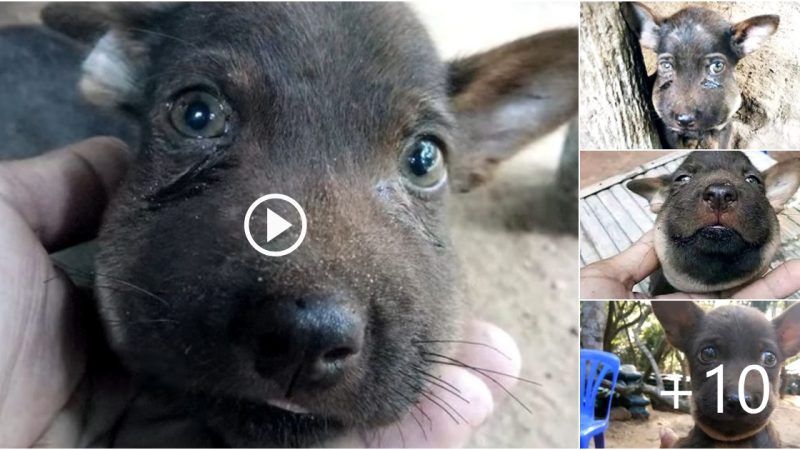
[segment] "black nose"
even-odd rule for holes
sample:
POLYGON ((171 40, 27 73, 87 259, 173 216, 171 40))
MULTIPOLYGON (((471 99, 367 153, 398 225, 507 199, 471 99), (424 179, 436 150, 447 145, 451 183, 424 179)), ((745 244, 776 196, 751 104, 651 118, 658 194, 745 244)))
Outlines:
MULTIPOLYGON (((735 414, 745 414, 746 412, 743 408, 738 394, 734 393, 735 394, 730 394, 725 397, 724 413, 735 414)), ((744 400, 748 406, 748 407, 753 408, 757 407, 761 402, 760 398, 756 398, 748 393, 745 393, 744 400)))
POLYGON ((694 114, 684 113, 676 113, 675 116, 675 120, 683 127, 690 127, 694 125, 696 120, 694 114))
POLYGON ((726 211, 730 205, 738 199, 737 193, 734 187, 728 184, 718 184, 710 184, 705 190, 703 194, 703 199, 710 206, 712 210, 719 211, 726 211))
POLYGON ((246 333, 251 336, 250 341, 254 351, 256 370, 267 378, 280 378, 283 383, 290 380, 294 384, 328 386, 334 383, 355 366, 363 347, 364 339, 364 325, 359 315, 330 297, 291 301, 278 301, 264 306, 264 311, 254 314, 238 324, 250 328, 246 333))

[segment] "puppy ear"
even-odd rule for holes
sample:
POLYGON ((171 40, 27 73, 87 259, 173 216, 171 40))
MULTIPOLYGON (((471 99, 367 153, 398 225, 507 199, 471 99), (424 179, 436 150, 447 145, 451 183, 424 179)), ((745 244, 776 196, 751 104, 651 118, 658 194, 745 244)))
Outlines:
POLYGON ((764 183, 767 198, 775 211, 780 213, 784 206, 793 196, 800 186, 800 159, 793 159, 777 163, 764 172, 764 183))
POLYGON ((655 178, 642 178, 629 181, 626 185, 627 188, 636 194, 644 198, 649 202, 651 211, 658 215, 666 199, 669 188, 671 184, 671 176, 662 176, 655 178))
POLYGON ((745 56, 759 48, 770 36, 776 32, 780 22, 780 17, 776 15, 760 15, 742 21, 732 26, 731 31, 731 45, 740 58, 745 56))
POLYGON ((778 336, 780 348, 784 358, 788 358, 800 352, 800 302, 793 304, 772 321, 778 336))
POLYGON ((99 106, 113 108, 123 108, 135 102, 142 90, 141 81, 149 65, 149 55, 145 42, 152 41, 157 34, 146 32, 153 18, 164 11, 178 7, 178 4, 166 3, 141 3, 114 2, 110 3, 54 3, 47 6, 42 13, 42 21, 50 27, 82 42, 88 43, 93 47, 82 65, 83 73, 80 83, 81 92, 89 102, 99 106))
POLYGON ((620 8, 621 12, 628 26, 632 30, 639 40, 641 46, 655 50, 657 49, 660 39, 659 35, 661 19, 650 9, 641 3, 635 2, 620 2, 620 8))
POLYGON ((465 151, 456 155, 449 166, 455 190, 466 191, 488 179, 494 167, 537 138, 553 130, 577 114, 578 100, 578 33, 576 29, 561 29, 542 33, 518 40, 477 55, 450 62, 448 70, 448 82, 449 92, 463 140, 459 146, 465 151))
POLYGON ((705 314, 703 310, 693 302, 685 300, 677 301, 656 300, 650 302, 654 313, 665 331, 668 341, 676 348, 686 354, 690 350, 690 344, 696 330, 705 314))

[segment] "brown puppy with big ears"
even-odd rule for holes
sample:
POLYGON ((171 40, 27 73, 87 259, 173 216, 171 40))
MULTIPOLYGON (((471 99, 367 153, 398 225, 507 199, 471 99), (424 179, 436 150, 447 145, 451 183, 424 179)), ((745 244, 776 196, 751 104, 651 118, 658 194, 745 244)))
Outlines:
MULTIPOLYGON (((437 380, 432 373, 437 364, 451 364, 444 343, 457 337, 461 296, 456 258, 447 232, 446 209, 450 186, 461 191, 486 178, 489 168, 577 114, 577 30, 556 30, 524 38, 481 54, 448 63, 442 62, 422 25, 405 5, 393 3, 202 3, 82 5, 79 14, 58 3, 45 13, 46 22, 65 31, 99 36, 85 62, 81 89, 92 103, 129 112, 139 124, 142 140, 132 167, 108 209, 99 238, 97 304, 111 347, 142 387, 131 411, 110 431, 113 446, 319 446, 348 431, 377 429, 407 414, 437 380), (302 205, 308 218, 307 239, 292 254, 268 259, 249 246, 241 227, 249 204, 266 193, 283 193, 302 205)), ((267 236, 265 208, 249 223, 253 236, 267 236)), ((285 248, 298 237, 295 226, 268 244, 285 248)), ((292 210, 278 210, 283 217, 296 218, 292 210)))
POLYGON ((655 225, 655 249, 661 265, 661 269, 650 277, 652 296, 678 291, 690 293, 706 293, 724 291, 743 285, 764 274, 780 244, 780 226, 776 215, 792 197, 800 186, 800 158, 779 162, 763 172, 755 168, 744 153, 727 151, 708 152, 692 152, 672 174, 654 178, 635 179, 627 183, 627 188, 648 200, 651 211, 657 214, 655 225))
POLYGON ((720 306, 707 312, 691 301, 652 301, 651 305, 671 344, 687 356, 692 382, 691 409, 695 424, 689 435, 674 442, 673 447, 696 448, 738 447, 743 448, 777 448, 781 446, 779 434, 769 421, 780 396, 780 373, 784 361, 800 352, 800 303, 795 303, 771 321, 755 308, 733 305, 720 306), (757 370, 750 370, 744 375, 743 390, 739 390, 740 379, 748 366, 762 367, 767 376, 765 381, 757 370), (720 375, 707 375, 720 366, 722 370, 720 375), (754 413, 764 402, 765 406, 758 412, 754 413), (745 411, 745 404, 754 411, 745 411), (722 412, 717 411, 721 404, 722 412))

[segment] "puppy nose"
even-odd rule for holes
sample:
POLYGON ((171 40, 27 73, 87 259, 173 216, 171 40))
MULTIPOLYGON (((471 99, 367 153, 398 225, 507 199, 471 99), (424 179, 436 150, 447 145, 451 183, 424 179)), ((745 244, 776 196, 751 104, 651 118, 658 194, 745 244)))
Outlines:
MULTIPOLYGON (((746 412, 742 406, 741 399, 738 394, 730 394, 725 397, 725 405, 724 412, 732 414, 745 414, 746 412)), ((755 398, 748 393, 746 393, 744 399, 747 405, 751 408, 757 407, 760 402, 760 398, 755 398)))
POLYGON ((703 200, 707 202, 712 209, 716 211, 725 211, 734 202, 739 198, 736 191, 730 184, 710 184, 705 190, 703 194, 703 200))
POLYGON ((282 373, 284 378, 290 374, 294 381, 304 385, 327 386, 332 385, 356 364, 364 344, 364 325, 359 315, 347 309, 331 298, 281 302, 268 308, 268 312, 260 317, 259 323, 250 325, 264 331, 255 335, 255 349, 256 369, 262 376, 271 377, 282 373))
POLYGON ((675 116, 675 120, 683 127, 689 127, 694 125, 696 119, 694 114, 686 113, 676 113, 675 116))

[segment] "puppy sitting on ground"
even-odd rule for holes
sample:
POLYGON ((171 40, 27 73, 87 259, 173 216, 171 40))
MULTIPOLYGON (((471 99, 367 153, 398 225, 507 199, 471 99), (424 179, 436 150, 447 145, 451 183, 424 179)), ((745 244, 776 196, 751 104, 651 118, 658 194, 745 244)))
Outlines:
POLYGON ((693 293, 703 293, 723 291, 740 286, 760 276, 767 270, 780 243, 780 228, 776 214, 793 195, 800 185, 800 160, 794 159, 778 163, 762 173, 754 167, 745 154, 740 152, 692 152, 673 174, 656 178, 635 179, 627 183, 627 188, 649 200, 651 210, 658 215, 655 224, 655 247, 661 266, 661 270, 651 276, 651 294, 657 295, 678 291, 693 293))
MULTIPOLYGON (((454 249, 448 237, 446 215, 449 186, 462 190, 486 178, 489 168, 575 115, 577 107, 577 30, 557 30, 522 39, 482 54, 444 65, 416 17, 402 4, 231 3, 83 5, 86 11, 68 14, 69 5, 55 4, 45 15, 46 22, 67 31, 93 35, 92 26, 103 26, 84 65, 81 88, 92 103, 130 112, 142 131, 141 144, 130 171, 111 202, 99 239, 96 295, 110 345, 142 387, 131 409, 110 432, 109 443, 120 446, 319 446, 348 431, 372 430, 404 417, 439 379, 432 373, 437 365, 460 364, 448 356, 446 344, 458 336, 460 292, 454 249), (274 192, 286 194, 302 204, 308 218, 308 236, 297 250, 280 258, 266 258, 249 247, 241 228, 248 206, 261 195, 274 192), (160 426, 170 418, 182 427, 160 426)), ((266 236, 266 210, 250 221, 253 236, 266 236)), ((278 246, 297 239, 296 226, 269 244, 278 246)))
POLYGON ((695 424, 688 436, 678 440, 672 447, 714 448, 723 447, 776 448, 781 446, 779 435, 770 422, 770 416, 779 400, 781 367, 785 360, 800 352, 800 304, 795 303, 772 321, 767 320, 763 314, 754 308, 734 305, 721 306, 706 313, 692 301, 652 301, 653 311, 664 329, 669 342, 686 355, 690 368, 692 384, 691 409, 695 424), (759 372, 751 370, 746 373, 743 387, 744 398, 740 397, 739 381, 745 368, 752 365, 762 366, 767 375, 768 387, 759 372), (760 412, 752 414, 744 409, 743 402, 750 408, 756 410, 764 401, 766 405, 760 412), (710 376, 706 373, 722 365, 722 374, 710 376), (721 385, 722 414, 718 412, 718 393, 721 385))
POLYGON ((760 15, 732 24, 718 13, 702 7, 685 8, 668 17, 659 17, 643 4, 623 1, 621 8, 624 18, 643 46, 657 52, 657 69, 651 78, 651 101, 659 119, 656 124, 660 132, 664 148, 731 149, 732 119, 742 103, 742 96, 734 75, 736 65, 742 58, 756 50, 777 30, 780 20, 778 15, 760 15))

